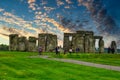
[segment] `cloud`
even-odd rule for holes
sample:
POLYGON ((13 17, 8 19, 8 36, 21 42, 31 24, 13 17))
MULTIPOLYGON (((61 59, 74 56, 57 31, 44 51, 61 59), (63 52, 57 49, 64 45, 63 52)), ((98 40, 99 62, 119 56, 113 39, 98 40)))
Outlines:
MULTIPOLYGON (((19 17, 14 15, 14 14, 7 12, 4 11, 2 16, 0 16, 0 21, 6 22, 7 24, 11 24, 16 27, 17 26, 20 28, 18 29, 26 30, 24 29, 32 30, 37 33, 43 32, 43 30, 42 29, 34 28, 36 27, 32 26, 33 22, 29 21, 25 21, 25 20, 19 17)), ((40 13, 40 12, 39 11, 39 13, 40 13)))
POLYGON ((37 36, 29 32, 26 32, 26 31, 14 28, 9 27, 11 28, 4 26, 1 28, 0 27, 1 34, 7 35, 14 34, 20 34, 18 35, 27 37, 32 36, 37 36))
POLYGON ((48 4, 48 2, 44 0, 42 0, 41 4, 44 5, 48 4))
POLYGON ((59 7, 65 4, 63 0, 56 0, 57 4, 58 8, 59 7))
POLYGON ((74 3, 70 0, 67 0, 65 1, 69 4, 70 4, 74 3))
POLYGON ((28 3, 33 3, 37 0, 28 0, 28 3))
POLYGON ((70 32, 72 31, 68 28, 66 28, 54 20, 55 19, 46 18, 47 21, 51 23, 55 26, 60 30, 64 32, 70 32))
POLYGON ((70 9, 71 7, 69 5, 64 7, 67 9, 70 9))
MULTIPOLYGON (((6 26, 9 28, 4 27, 2 31, 4 32, 0 34, 0 35, 4 36, 7 35, 5 31, 8 31, 9 34, 13 33, 17 33, 21 35, 31 36, 29 35, 38 36, 35 34, 48 32, 51 33, 56 34, 59 36, 57 37, 63 37, 63 33, 66 32, 72 32, 79 29, 89 29, 91 28, 85 25, 85 24, 90 25, 88 24, 89 22, 87 21, 85 22, 81 20, 77 19, 72 22, 70 22, 68 18, 67 22, 66 20, 62 20, 64 19, 64 15, 56 14, 57 16, 55 17, 59 18, 59 21, 50 17, 49 16, 50 13, 54 12, 54 10, 61 9, 61 11, 65 12, 65 14, 72 15, 72 12, 67 11, 67 9, 70 9, 74 7, 73 4, 74 2, 71 0, 56 0, 56 3, 54 4, 58 5, 55 7, 46 5, 48 4, 48 0, 44 0, 40 1, 42 3, 37 3, 37 0, 27 0, 28 6, 34 14, 34 20, 32 21, 27 21, 22 18, 11 13, 7 12, 3 9, 0 8, 0 14, 1 12, 0 20, 6 24, 2 26, 6 26), (12 28, 9 27, 13 26, 12 27, 12 28), (8 26, 9 25, 11 26, 8 26)), ((78 1, 78 5, 77 7, 85 6, 87 9, 91 14, 91 16, 95 23, 97 27, 95 27, 99 30, 100 34, 104 36, 106 38, 109 33, 109 35, 111 37, 107 38, 110 42, 113 38, 114 39, 119 43, 120 37, 113 37, 116 35, 120 34, 120 30, 117 26, 113 18, 107 13, 107 9, 104 8, 101 2, 101 0, 75 0, 78 1)), ((62 42, 62 38, 59 38, 59 41, 61 44, 62 42)), ((68 17, 70 16, 65 16, 68 17)), ((54 14, 53 15, 54 17, 54 14)), ((75 17, 76 19, 76 16, 75 17)))
POLYGON ((36 9, 36 3, 35 5, 36 0, 28 0, 29 8, 30 8, 35 11, 36 9))
POLYGON ((3 12, 5 10, 1 8, 0 7, 0 12, 3 12))
POLYGON ((51 7, 43 6, 45 7, 43 7, 45 11, 49 12, 55 10, 55 8, 51 7))

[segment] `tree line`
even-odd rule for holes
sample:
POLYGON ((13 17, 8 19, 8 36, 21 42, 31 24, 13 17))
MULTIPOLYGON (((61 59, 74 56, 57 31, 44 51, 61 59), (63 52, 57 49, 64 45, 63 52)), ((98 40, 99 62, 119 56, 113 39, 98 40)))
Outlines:
POLYGON ((9 46, 5 44, 0 44, 0 51, 8 51, 9 50, 9 46))

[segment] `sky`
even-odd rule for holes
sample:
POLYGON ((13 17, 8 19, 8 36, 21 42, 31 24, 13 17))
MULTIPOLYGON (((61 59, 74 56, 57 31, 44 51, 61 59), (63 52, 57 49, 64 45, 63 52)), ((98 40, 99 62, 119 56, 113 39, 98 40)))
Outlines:
POLYGON ((120 4, 119 6, 120 0, 0 0, 0 44, 9 44, 9 39, 8 35, 11 34, 18 34, 21 36, 27 36, 25 37, 33 36, 38 37, 38 34, 41 33, 49 33, 56 34, 58 37, 58 44, 61 45, 62 45, 63 41, 63 33, 69 33, 74 32, 78 30, 84 30, 93 31, 94 33, 94 35, 103 36, 103 38, 105 42, 105 47, 109 47, 111 42, 112 41, 116 41, 118 48, 120 48, 120 14, 120 4))

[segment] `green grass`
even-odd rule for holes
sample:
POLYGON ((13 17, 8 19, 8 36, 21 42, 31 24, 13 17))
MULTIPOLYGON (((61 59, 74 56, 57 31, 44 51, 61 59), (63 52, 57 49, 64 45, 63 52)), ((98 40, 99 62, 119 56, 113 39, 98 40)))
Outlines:
POLYGON ((78 54, 74 53, 70 55, 70 54, 63 55, 65 54, 57 55, 52 55, 52 57, 59 58, 67 58, 72 59, 85 61, 90 62, 102 64, 104 64, 116 66, 120 66, 120 54, 95 54, 91 53, 87 54, 83 53, 79 54, 81 53, 78 54))
POLYGON ((102 69, 91 67, 84 66, 80 65, 67 63, 55 61, 51 61, 39 58, 31 58, 27 57, 30 56, 37 55, 37 53, 24 52, 0 52, 0 80, 120 80, 120 72, 109 70, 102 69))

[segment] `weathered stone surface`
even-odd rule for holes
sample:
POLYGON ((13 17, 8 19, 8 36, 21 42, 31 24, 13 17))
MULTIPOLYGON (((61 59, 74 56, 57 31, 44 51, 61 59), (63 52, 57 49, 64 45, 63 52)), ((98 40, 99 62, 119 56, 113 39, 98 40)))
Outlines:
POLYGON ((57 36, 56 35, 48 34, 47 39, 47 47, 46 51, 49 52, 54 50, 57 45, 57 36))
POLYGON ((36 42, 36 38, 34 37, 29 37, 28 44, 28 51, 33 52, 37 51, 36 42))
MULTIPOLYGON (((92 53, 93 51, 94 53, 94 35, 93 37, 94 33, 91 31, 86 31, 85 36, 88 36, 89 38, 89 43, 88 41, 89 45, 89 49, 88 47, 89 50, 88 51, 92 53)), ((85 43, 86 43, 86 42, 85 41, 85 43)))
POLYGON ((21 51, 27 51, 28 47, 28 43, 26 37, 19 37, 18 40, 19 44, 18 42, 18 50, 21 51))
POLYGON ((94 39, 102 39, 104 37, 100 36, 94 36, 94 39))
POLYGON ((95 45, 96 39, 93 38, 93 52, 97 52, 96 51, 95 45))
POLYGON ((40 45, 43 49, 44 52, 45 50, 45 45, 46 47, 45 43, 46 44, 45 34, 39 34, 38 39, 38 48, 40 45))
POLYGON ((116 54, 117 50, 117 46, 116 41, 112 41, 111 44, 111 49, 114 49, 116 54))
POLYGON ((43 34, 39 34, 38 39, 38 47, 41 46, 43 47, 43 51, 50 52, 48 51, 53 51, 57 45, 57 36, 52 34, 44 33, 43 34))
POLYGON ((17 51, 18 49, 18 34, 12 34, 10 35, 9 36, 9 50, 12 51, 17 51))
POLYGON ((104 42, 101 38, 99 41, 99 53, 103 53, 104 51, 104 42))
MULTIPOLYGON (((103 53, 104 51, 104 44, 103 37, 101 36, 94 36, 95 41, 97 39, 99 39, 99 53, 103 53)), ((95 45, 95 42, 94 43, 95 45)))
POLYGON ((76 48, 79 48, 80 50, 80 52, 84 52, 84 38, 83 34, 76 34, 76 48))
MULTIPOLYGON (((64 50, 69 51, 70 48, 72 48, 74 52, 78 47, 81 50, 78 52, 88 52, 86 53, 92 52, 90 53, 95 52, 95 40, 98 39, 99 39, 99 51, 100 53, 104 52, 104 41, 101 39, 104 37, 100 36, 94 36, 94 33, 91 31, 78 31, 75 33, 64 33, 64 37, 63 46, 64 50), (71 41, 70 39, 71 37, 71 41)), ((37 48, 36 47, 36 40, 37 38, 33 37, 29 37, 29 40, 26 39, 26 37, 18 37, 18 35, 17 34, 13 34, 9 36, 10 38, 10 50, 28 51, 35 51, 39 49, 37 48)), ((42 33, 44 34, 39 34, 38 36, 38 48, 40 45, 43 49, 43 51, 50 52, 48 51, 53 51, 57 45, 57 35, 55 35, 47 33, 42 33)), ((115 43, 112 44, 116 45, 115 43)))
MULTIPOLYGON (((95 39, 102 39, 102 37, 100 36, 94 36, 94 35, 93 31, 78 31, 75 33, 64 33, 64 44, 63 45, 64 49, 68 51, 70 47, 71 48, 72 47, 73 51, 77 49, 75 48, 79 48, 80 50, 80 52, 85 52, 90 53, 88 52, 92 53, 95 52, 95 39), (69 40, 69 37, 72 36, 72 41, 69 40), (72 46, 71 45, 72 43, 72 46)), ((102 46, 100 47, 102 50, 103 51, 104 46, 100 45, 102 46)))
POLYGON ((68 50, 74 46, 74 44, 73 40, 75 36, 74 37, 74 33, 64 33, 64 36, 63 47, 66 51, 70 51, 68 50), (71 40, 70 42, 70 38, 71 36, 71 40))
POLYGON ((89 35, 86 35, 85 38, 84 42, 85 41, 84 43, 85 45, 84 49, 85 47, 85 52, 88 53, 89 51, 89 46, 90 40, 89 39, 89 35))

